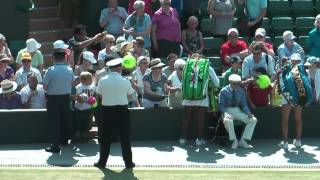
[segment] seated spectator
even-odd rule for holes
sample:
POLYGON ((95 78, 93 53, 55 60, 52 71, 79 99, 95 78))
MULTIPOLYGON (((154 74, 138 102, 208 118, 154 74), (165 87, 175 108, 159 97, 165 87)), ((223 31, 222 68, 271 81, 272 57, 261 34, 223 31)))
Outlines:
POLYGON ((97 62, 95 58, 93 53, 89 51, 85 51, 81 53, 79 64, 75 67, 74 74, 77 76, 79 76, 81 72, 88 71, 92 73, 93 75, 95 72, 95 68, 94 70, 93 64, 96 64, 97 62))
POLYGON ((223 122, 226 129, 229 135, 229 141, 233 141, 231 149, 237 149, 238 146, 246 148, 252 148, 252 145, 247 144, 246 140, 251 140, 257 121, 256 117, 251 113, 247 103, 247 99, 245 91, 239 86, 241 82, 241 77, 236 74, 232 74, 229 78, 230 85, 226 86, 220 91, 219 98, 219 107, 222 114, 223 122), (237 138, 234 129, 234 120, 243 121, 246 125, 246 126, 239 142, 237 138))
POLYGON ((261 28, 258 28, 255 33, 255 38, 251 44, 250 43, 249 50, 249 54, 253 53, 252 52, 253 46, 258 42, 260 42, 262 44, 262 48, 263 52, 273 57, 275 55, 272 44, 268 42, 266 42, 266 33, 265 29, 261 28))
POLYGON ((183 108, 182 103, 182 80, 183 69, 186 63, 183 59, 177 59, 174 64, 175 71, 169 76, 168 81, 169 96, 168 101, 169 107, 178 108, 183 108))
POLYGON ((58 40, 53 43, 53 50, 54 52, 58 51, 66 53, 65 54, 65 59, 67 64, 72 68, 74 68, 75 63, 74 65, 73 53, 71 49, 68 49, 69 45, 65 44, 62 40, 58 40))
POLYGON ((126 19, 128 15, 126 11, 123 7, 118 6, 118 4, 117 0, 108 0, 108 4, 107 8, 103 9, 100 16, 99 23, 102 28, 105 28, 103 29, 109 33, 107 34, 112 34, 113 36, 118 37, 123 35, 123 31, 122 28, 126 19))
POLYGON ((301 63, 304 63, 304 51, 302 47, 297 43, 295 41, 296 37, 292 34, 294 33, 290 31, 286 31, 283 33, 283 37, 284 43, 281 44, 278 48, 277 53, 279 57, 280 60, 284 59, 282 58, 289 59, 293 53, 299 53, 301 57, 303 62, 301 63))
MULTIPOLYGON (((144 4, 145 2, 144 8, 144 12, 148 14, 151 18, 153 14, 152 9, 152 1, 156 1, 154 0, 143 0, 144 4)), ((139 0, 129 0, 128 10, 128 14, 132 14, 134 11, 134 3, 139 0)))
POLYGON ((127 18, 123 27, 123 32, 127 35, 131 35, 134 39, 139 36, 143 37, 144 43, 143 47, 149 50, 150 50, 151 44, 150 36, 151 32, 151 28, 152 24, 150 16, 148 14, 144 13, 144 8, 145 4, 144 1, 135 1, 133 6, 135 11, 130 15, 127 18))
POLYGON ((180 51, 181 33, 180 18, 177 11, 173 8, 169 6, 171 6, 171 0, 160 0, 161 5, 160 9, 155 12, 153 17, 152 20, 152 35, 153 49, 155 50, 155 54, 152 55, 155 57, 166 57, 171 53, 179 54, 180 51))
POLYGON ((149 57, 144 56, 140 56, 137 60, 137 65, 136 69, 133 72, 133 80, 135 80, 136 81, 138 90, 137 89, 138 96, 138 100, 141 105, 142 100, 142 96, 144 93, 143 77, 145 74, 149 73, 149 69, 148 68, 150 61, 149 57))
POLYGON ((7 44, 5 36, 2 34, 0 34, 0 54, 4 54, 9 58, 8 63, 11 64, 14 62, 14 59, 9 48, 8 49, 8 44, 7 44))
POLYGON ((320 63, 320 59, 313 56, 309 57, 304 65, 309 77, 313 92, 313 104, 316 104, 317 102, 316 95, 315 84, 316 74, 318 70, 319 72, 320 63))
POLYGON ((148 49, 145 49, 144 46, 144 39, 142 37, 138 36, 134 41, 133 39, 133 48, 129 51, 131 55, 132 55, 137 59, 141 56, 145 56, 150 57, 150 55, 148 49))
POLYGON ((274 67, 274 63, 273 58, 269 55, 262 52, 263 45, 260 43, 256 43, 253 47, 252 54, 246 57, 243 62, 242 67, 242 78, 245 80, 252 78, 254 74, 254 69, 257 69, 258 67, 262 67, 267 70, 267 73, 268 75, 271 79, 273 81, 275 80, 276 74, 274 67))
POLYGON ((320 58, 320 14, 318 14, 315 19, 314 26, 316 27, 310 31, 308 35, 308 42, 307 40, 308 47, 310 50, 310 55, 313 56, 320 58))
POLYGON ((106 59, 112 59, 120 57, 118 55, 112 47, 115 45, 115 37, 113 35, 109 34, 105 36, 105 48, 99 51, 98 58, 98 63, 99 69, 100 69, 104 68, 106 63, 106 59))
POLYGON ((230 58, 230 62, 231 66, 225 73, 224 75, 223 86, 224 87, 228 85, 229 85, 229 76, 233 74, 236 74, 240 76, 242 75, 241 67, 240 62, 241 60, 239 56, 231 56, 230 58))
POLYGON ((91 38, 87 36, 86 27, 83 25, 79 25, 73 29, 73 36, 68 42, 69 45, 73 52, 74 64, 77 65, 79 61, 80 54, 84 51, 87 51, 92 50, 97 48, 92 47, 96 44, 99 44, 101 40, 105 38, 106 34, 107 33, 100 33, 96 34, 93 38, 91 38))
POLYGON ((263 67, 259 67, 255 69, 254 70, 254 78, 252 82, 248 84, 247 91, 248 101, 250 106, 252 109, 256 109, 256 107, 267 106, 269 105, 269 99, 273 99, 271 97, 272 87, 270 84, 266 89, 262 89, 257 86, 256 81, 259 75, 267 75, 267 71, 263 67))
POLYGON ((16 91, 17 87, 17 83, 6 79, 7 80, 3 80, 0 84, 1 88, 0 89, 0 109, 21 109, 22 107, 21 97, 19 93, 17 92, 16 91))
POLYGON ((228 38, 229 40, 221 46, 220 53, 220 57, 221 55, 222 62, 225 67, 225 68, 229 68, 231 66, 230 61, 230 57, 233 56, 238 56, 242 59, 244 59, 248 54, 248 50, 246 42, 238 39, 239 34, 237 29, 233 28, 232 28, 228 30, 228 38))
POLYGON ((0 54, 0 82, 4 80, 5 79, 7 79, 12 80, 14 77, 14 73, 13 69, 9 66, 8 65, 11 60, 6 54, 0 54))
POLYGON ((16 70, 20 69, 22 65, 22 54, 27 52, 27 53, 31 54, 32 59, 31 64, 32 68, 36 68, 40 71, 41 75, 43 73, 44 63, 43 55, 39 49, 41 48, 41 44, 38 43, 35 39, 31 38, 26 41, 26 45, 27 47, 19 51, 17 56, 16 63, 16 70))
POLYGON ((144 89, 143 100, 142 102, 144 107, 146 108, 163 107, 167 107, 167 103, 166 99, 167 95, 167 79, 166 75, 162 72, 162 67, 166 64, 163 64, 159 58, 155 58, 157 59, 153 59, 150 63, 151 72, 148 73, 144 75, 143 79, 144 89))
POLYGON ((46 101, 45 92, 43 88, 43 85, 39 84, 38 83, 37 76, 35 73, 31 72, 27 74, 28 85, 22 88, 20 92, 22 104, 23 108, 30 109, 45 109, 46 107, 46 101))
POLYGON ((28 85, 28 83, 27 76, 29 72, 32 72, 36 74, 38 82, 41 83, 42 83, 42 78, 41 74, 39 70, 31 66, 31 64, 33 60, 30 53, 26 52, 24 53, 22 53, 21 56, 22 67, 17 71, 15 77, 16 75, 16 81, 18 85, 18 90, 19 90, 23 87, 27 85, 28 85))
POLYGON ((227 38, 227 34, 226 33, 232 26, 233 21, 235 12, 236 12, 236 8, 234 0, 209 0, 208 3, 208 11, 210 15, 211 24, 212 30, 214 37, 221 37, 225 39, 227 38))
POLYGON ((167 58, 168 64, 168 66, 164 67, 162 71, 168 78, 174 71, 176 69, 174 68, 174 64, 178 57, 176 54, 172 53, 170 54, 169 54, 167 58))
POLYGON ((198 26, 198 21, 197 17, 193 16, 192 16, 188 18, 187 24, 188 28, 182 31, 182 41, 181 41, 184 48, 184 50, 190 57, 193 53, 197 53, 202 54, 202 52, 204 48, 203 36, 201 32, 196 29, 198 26))
POLYGON ((74 139, 77 140, 83 140, 87 141, 88 139, 88 132, 90 128, 90 123, 92 120, 91 106, 88 102, 88 98, 93 97, 95 96, 95 92, 96 88, 93 82, 93 78, 91 73, 87 71, 84 71, 80 73, 80 82, 81 83, 76 86, 76 96, 75 109, 80 111, 78 111, 75 115, 74 122, 74 126, 75 135, 74 139))

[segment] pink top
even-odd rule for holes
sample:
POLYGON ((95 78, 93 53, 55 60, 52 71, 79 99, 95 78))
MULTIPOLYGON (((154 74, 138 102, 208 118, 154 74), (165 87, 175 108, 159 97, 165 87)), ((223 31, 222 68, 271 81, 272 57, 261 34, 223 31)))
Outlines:
MULTIPOLYGON (((151 17, 153 16, 152 7, 151 9, 152 0, 143 0, 145 3, 145 7, 144 12, 146 13, 151 17)), ((129 15, 133 13, 134 12, 133 5, 136 0, 129 0, 128 11, 128 13, 129 15)))
POLYGON ((152 20, 153 24, 157 26, 157 30, 156 33, 157 39, 161 39, 170 41, 181 42, 181 32, 180 21, 179 16, 177 12, 174 8, 170 7, 169 13, 167 14, 164 12, 163 12, 162 8, 161 8, 154 13, 152 20))

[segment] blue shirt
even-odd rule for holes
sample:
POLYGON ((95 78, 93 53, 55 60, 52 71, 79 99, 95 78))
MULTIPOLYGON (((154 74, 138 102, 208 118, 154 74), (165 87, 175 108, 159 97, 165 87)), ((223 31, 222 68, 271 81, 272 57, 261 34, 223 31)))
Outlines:
MULTIPOLYGON (((109 33, 114 35, 118 35, 123 33, 122 28, 124 24, 124 23, 118 16, 110 15, 110 8, 106 8, 102 10, 101 13, 99 22, 101 22, 105 20, 109 16, 111 16, 109 20, 109 23, 106 25, 105 30, 109 33)), ((125 19, 128 15, 126 10, 122 7, 117 6, 117 13, 122 17, 125 19)))
POLYGON ((313 56, 318 57, 319 59, 320 55, 320 29, 316 28, 314 28, 314 29, 310 31, 308 35, 308 39, 307 43, 310 50, 310 55, 313 56))
POLYGON ((43 81, 43 85, 47 86, 47 94, 50 95, 64 95, 72 93, 71 92, 72 86, 73 80, 74 82, 74 77, 72 69, 67 65, 62 63, 58 63, 48 68, 48 69, 44 76, 43 81))
POLYGON ((249 13, 250 19, 255 19, 260 15, 261 11, 263 8, 267 8, 267 0, 247 0, 246 3, 247 1, 247 6, 249 13))
MULTIPOLYGON (((226 112, 227 108, 233 107, 232 106, 232 96, 233 90, 231 87, 231 85, 226 85, 220 92, 218 102, 220 110, 220 111, 225 112, 226 112)), ((235 101, 239 108, 241 108, 246 114, 250 114, 250 111, 247 103, 247 99, 245 91, 241 87, 237 87, 237 89, 235 89, 236 96, 234 97, 236 98, 235 101)))
POLYGON ((242 65, 242 78, 245 79, 252 77, 254 75, 254 71, 256 68, 263 67, 267 72, 269 76, 272 76, 276 74, 274 67, 274 64, 273 59, 269 54, 268 57, 268 64, 266 58, 267 54, 263 53, 258 63, 255 62, 252 54, 246 57, 242 65))
POLYGON ((305 57, 303 48, 298 44, 299 43, 294 42, 293 47, 290 49, 287 47, 285 43, 282 43, 279 47, 277 51, 277 53, 279 57, 280 61, 283 57, 287 57, 290 58, 290 56, 294 53, 299 53, 302 59, 301 63, 304 63, 304 59, 305 57))
MULTIPOLYGON (((136 19, 135 26, 133 27, 136 32, 144 32, 149 28, 151 27, 152 23, 151 19, 149 15, 145 13, 143 18, 143 22, 142 23, 140 22, 142 18, 143 17, 136 16, 136 19)), ((151 45, 150 34, 148 35, 142 36, 144 40, 144 48, 148 48, 152 46, 151 45)), ((124 28, 127 29, 131 28, 133 25, 131 23, 133 16, 133 14, 129 15, 124 24, 124 28)))

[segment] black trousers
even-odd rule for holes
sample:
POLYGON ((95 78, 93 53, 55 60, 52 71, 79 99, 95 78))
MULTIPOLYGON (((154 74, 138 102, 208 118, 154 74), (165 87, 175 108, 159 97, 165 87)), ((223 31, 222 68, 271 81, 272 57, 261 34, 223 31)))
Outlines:
POLYGON ((73 122, 74 131, 80 131, 81 133, 84 132, 88 132, 91 128, 90 123, 91 125, 92 119, 92 114, 91 109, 86 109, 88 110, 79 110, 75 112, 73 122))
POLYGON ((107 162, 110 152, 110 148, 113 137, 114 131, 117 131, 120 137, 122 152, 123 159, 126 165, 132 163, 132 155, 130 139, 130 123, 128 107, 126 106, 102 106, 102 114, 103 118, 98 124, 98 132, 100 147, 100 157, 99 162, 104 164, 107 162))
POLYGON ((70 136, 72 131, 71 130, 71 119, 70 96, 71 95, 68 94, 64 95, 47 95, 47 112, 48 116, 49 134, 50 139, 53 146, 59 146, 59 144, 63 144, 66 143, 70 136))
POLYGON ((162 58, 166 58, 170 53, 174 53, 178 55, 179 55, 180 49, 180 43, 178 42, 174 42, 161 39, 158 39, 158 47, 159 49, 155 52, 155 56, 154 57, 162 58))

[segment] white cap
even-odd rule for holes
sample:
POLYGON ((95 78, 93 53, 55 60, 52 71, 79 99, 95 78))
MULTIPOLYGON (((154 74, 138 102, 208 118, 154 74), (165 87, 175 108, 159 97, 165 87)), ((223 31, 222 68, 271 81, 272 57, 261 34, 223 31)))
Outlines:
POLYGON ((33 52, 35 51, 41 47, 41 43, 40 45, 35 39, 31 38, 26 41, 26 44, 27 48, 26 46, 27 52, 31 53, 29 52, 33 52))
POLYGON ((53 49, 68 49, 66 48, 70 47, 61 40, 58 40, 54 42, 53 45, 53 49))
POLYGON ((288 40, 292 40, 296 39, 296 36, 294 36, 292 31, 285 31, 283 34, 283 39, 284 41, 288 40))
POLYGON ((117 59, 113 59, 107 62, 106 65, 106 66, 111 67, 117 66, 121 64, 122 64, 123 60, 122 58, 115 58, 117 59))
POLYGON ((292 60, 301 61, 302 59, 301 60, 301 55, 298 53, 293 53, 290 57, 291 62, 292 60))
POLYGON ((266 33, 265 29, 261 28, 258 28, 255 32, 255 36, 260 35, 264 37, 265 37, 266 33))
POLYGON ((231 32, 235 32, 238 36, 239 33, 237 29, 235 28, 230 28, 228 31, 228 36, 231 32))
POLYGON ((228 80, 231 82, 241 82, 241 77, 237 74, 233 74, 229 76, 228 80))
POLYGON ((84 51, 83 53, 82 51, 83 59, 90 61, 93 65, 94 64, 97 62, 95 58, 93 53, 89 51, 84 51))

